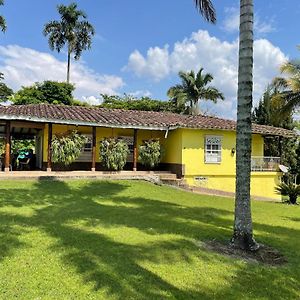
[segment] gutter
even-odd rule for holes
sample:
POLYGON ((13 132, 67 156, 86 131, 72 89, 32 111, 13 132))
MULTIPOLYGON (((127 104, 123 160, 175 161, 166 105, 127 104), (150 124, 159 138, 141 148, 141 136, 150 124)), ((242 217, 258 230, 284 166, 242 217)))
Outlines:
POLYGON ((25 121, 39 123, 47 123, 60 124, 78 126, 100 127, 112 128, 133 129, 155 130, 165 131, 174 130, 178 128, 178 126, 174 126, 170 127, 169 126, 163 127, 148 126, 138 125, 117 125, 106 123, 99 123, 80 121, 72 121, 56 119, 39 118, 37 117, 26 116, 18 115, 20 116, 14 115, 0 115, 0 120, 19 121, 25 121))

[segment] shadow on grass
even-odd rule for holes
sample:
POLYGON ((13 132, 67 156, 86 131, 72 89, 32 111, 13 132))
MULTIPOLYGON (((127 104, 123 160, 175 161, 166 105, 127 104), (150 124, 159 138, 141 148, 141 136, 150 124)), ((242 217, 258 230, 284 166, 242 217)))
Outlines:
MULTIPOLYGON (((7 240, 0 244, 0 249, 4 249, 3 256, 13 255, 13 250, 23 245, 17 240, 22 231, 15 231, 15 224, 18 228, 37 227, 58 240, 52 251, 63 253, 62 259, 65 264, 74 266, 85 282, 92 282, 95 290, 104 289, 118 299, 134 298, 139 299, 219 299, 223 298, 238 299, 250 291, 253 298, 262 298, 266 296, 264 287, 268 286, 268 290, 276 300, 276 295, 284 296, 288 299, 297 298, 297 274, 293 274, 287 269, 269 269, 258 266, 243 265, 231 259, 213 255, 204 251, 200 251, 193 241, 212 239, 229 240, 232 229, 232 223, 229 218, 233 214, 229 210, 195 206, 189 207, 166 201, 141 197, 121 196, 129 187, 124 183, 90 181, 76 189, 61 181, 38 181, 32 190, 20 189, 0 189, 0 207, 34 207, 35 213, 31 217, 0 212, 0 225, 7 240), (218 264, 218 259, 231 264, 236 271, 234 278, 227 278, 229 286, 220 290, 210 291, 203 286, 196 289, 180 289, 143 266, 142 262, 150 262, 154 264, 165 263, 171 264, 181 261, 192 264, 192 259, 196 256, 210 264, 218 264), (109 227, 118 228, 122 226, 135 229, 149 235, 171 234, 179 237, 175 240, 157 241, 138 244, 123 243, 92 229, 109 227), (290 283, 285 285, 275 283, 282 277, 290 283), (81 226, 77 226, 79 221, 81 226)), ((254 224, 256 229, 267 234, 271 232, 277 238, 285 242, 287 247, 291 246, 290 234, 299 234, 299 230, 292 232, 287 228, 262 224, 254 224)))

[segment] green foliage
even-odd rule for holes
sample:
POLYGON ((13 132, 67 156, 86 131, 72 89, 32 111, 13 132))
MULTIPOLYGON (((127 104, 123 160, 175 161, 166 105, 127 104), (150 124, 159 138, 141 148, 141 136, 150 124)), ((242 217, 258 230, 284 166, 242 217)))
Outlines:
POLYGON ((195 115, 200 113, 199 104, 199 100, 210 100, 216 103, 219 99, 224 101, 224 95, 220 92, 215 87, 209 86, 213 79, 212 75, 208 73, 207 74, 203 73, 203 68, 201 68, 196 75, 194 71, 186 72, 179 72, 179 76, 181 80, 181 84, 178 84, 170 88, 167 93, 168 97, 180 107, 184 106, 186 108, 184 113, 188 114, 195 115))
POLYGON ((80 155, 83 149, 86 142, 86 137, 80 134, 75 130, 65 135, 54 135, 52 142, 52 158, 54 163, 59 163, 67 166, 74 162, 80 155))
MULTIPOLYGON (((278 95, 281 93, 276 85, 269 85, 262 97, 257 107, 253 109, 252 120, 256 123, 262 125, 267 125, 284 128, 291 130, 295 127, 295 123, 293 119, 293 114, 291 110, 282 115, 281 112, 286 103, 285 99, 278 95)), ((281 157, 281 163, 289 167, 291 173, 297 174, 300 170, 296 166, 300 164, 300 156, 296 153, 299 146, 299 142, 297 138, 290 138, 268 137, 264 141, 264 155, 269 156, 281 157)))
POLYGON ((139 99, 130 96, 126 94, 122 97, 115 95, 111 96, 109 95, 101 94, 103 99, 103 103, 99 107, 118 109, 132 110, 147 111, 167 111, 177 113, 181 113, 185 110, 184 106, 177 106, 175 102, 169 101, 164 101, 152 99, 148 97, 143 97, 139 99))
POLYGON ((141 163, 142 164, 148 167, 153 168, 159 164, 161 160, 161 146, 159 140, 155 140, 151 139, 153 140, 145 140, 141 146, 140 144, 139 151, 139 156, 138 158, 141 163))
POLYGON ((297 204, 297 198, 300 194, 300 185, 299 185, 292 183, 285 183, 283 182, 279 184, 275 189, 277 193, 282 195, 284 196, 288 196, 290 204, 297 204))
MULTIPOLYGON (((20 150, 26 150, 30 149, 34 150, 35 148, 35 141, 33 140, 12 140, 11 147, 11 151, 12 153, 16 153, 20 150)), ((0 139, 0 155, 2 155, 5 151, 5 142, 4 138, 2 139, 0 139)))
POLYGON ((13 90, 6 85, 5 83, 1 82, 4 78, 4 75, 1 71, 0 73, 0 102, 4 102, 8 100, 10 96, 14 95, 13 94, 13 90))
POLYGON ((123 169, 126 163, 128 154, 129 154, 129 149, 127 144, 124 140, 117 138, 104 138, 100 143, 100 155, 102 163, 105 167, 109 170, 115 171, 123 169))
POLYGON ((72 94, 75 89, 73 85, 65 82, 45 81, 41 83, 35 83, 34 85, 27 87, 23 87, 12 97, 12 101, 15 105, 36 104, 41 103, 58 104, 73 105, 74 100, 72 94))

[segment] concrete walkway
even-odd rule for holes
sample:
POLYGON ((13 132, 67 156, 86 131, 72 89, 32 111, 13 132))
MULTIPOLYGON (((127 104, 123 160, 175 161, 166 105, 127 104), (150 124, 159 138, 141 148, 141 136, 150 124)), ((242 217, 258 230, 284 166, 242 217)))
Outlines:
POLYGON ((12 171, 10 172, 0 172, 0 180, 12 180, 47 179, 61 179, 59 180, 68 179, 104 179, 127 180, 144 180, 153 182, 158 183, 162 180, 167 179, 176 178, 176 175, 168 172, 141 171, 121 171, 117 172, 101 171, 67 171, 63 172, 61 171, 57 172, 53 171, 52 172, 40 171, 12 171))

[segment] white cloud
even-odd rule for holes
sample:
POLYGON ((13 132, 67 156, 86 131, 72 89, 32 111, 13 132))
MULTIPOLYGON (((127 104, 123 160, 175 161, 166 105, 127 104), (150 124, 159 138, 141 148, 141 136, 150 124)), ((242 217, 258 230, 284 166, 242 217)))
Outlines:
MULTIPOLYGON (((224 93, 226 100, 215 105, 212 105, 207 102, 203 109, 215 114, 224 115, 226 110, 227 116, 235 117, 236 107, 237 79, 238 47, 238 41, 228 42, 209 35, 208 31, 199 31, 194 33, 188 38, 176 43, 171 51, 167 47, 161 48, 156 47, 150 49, 156 49, 155 53, 164 53, 163 60, 161 55, 158 56, 156 61, 153 51, 151 51, 151 57, 148 50, 146 57, 136 50, 129 58, 128 64, 126 68, 134 72, 137 76, 150 78, 156 81, 175 74, 179 71, 198 70, 202 66, 205 71, 213 74, 214 78, 213 84, 224 93), (142 67, 138 64, 142 61, 142 67), (165 72, 159 72, 162 68, 165 72), (159 78, 156 74, 160 74, 159 78)), ((278 68, 287 58, 281 50, 266 39, 259 39, 254 42, 254 100, 258 100, 266 86, 278 72, 278 68)))
MULTIPOLYGON (((240 17, 239 8, 237 7, 229 7, 225 8, 225 14, 226 16, 224 21, 222 25, 222 28, 226 31, 231 33, 238 32, 239 28, 240 17)), ((257 13, 254 17, 254 31, 256 35, 262 36, 272 32, 276 31, 275 25, 274 24, 274 20, 269 18, 265 20, 262 20, 262 19, 257 13)))
MULTIPOLYGON (((0 67, 5 76, 5 82, 15 90, 19 89, 21 86, 25 86, 45 80, 50 80, 65 81, 66 77, 66 63, 59 60, 50 54, 37 51, 33 49, 21 47, 17 45, 10 45, 6 46, 0 46, 0 67)), ((125 85, 121 77, 110 75, 104 75, 96 73, 82 62, 74 61, 71 66, 71 82, 76 85, 75 97, 81 100, 88 99, 92 97, 95 102, 98 98, 100 93, 112 94, 116 94, 119 89, 125 85)))
POLYGON ((148 90, 136 90, 138 91, 130 92, 127 94, 129 95, 136 98, 143 97, 151 97, 152 93, 148 90))

